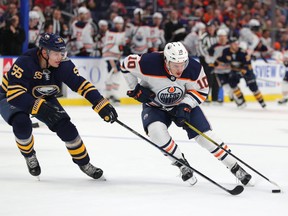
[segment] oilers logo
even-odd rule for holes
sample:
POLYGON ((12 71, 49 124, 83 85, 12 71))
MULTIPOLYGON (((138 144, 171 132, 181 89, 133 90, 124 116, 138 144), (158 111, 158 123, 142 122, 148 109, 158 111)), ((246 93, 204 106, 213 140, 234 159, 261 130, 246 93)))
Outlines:
POLYGON ((56 85, 46 85, 48 86, 44 85, 46 86, 35 86, 32 90, 32 94, 35 98, 39 98, 41 97, 43 98, 54 95, 60 92, 60 88, 56 85))
POLYGON ((180 88, 176 86, 171 86, 159 91, 159 92, 157 96, 159 100, 162 104, 168 105, 172 105, 178 102, 183 96, 183 90, 180 88))

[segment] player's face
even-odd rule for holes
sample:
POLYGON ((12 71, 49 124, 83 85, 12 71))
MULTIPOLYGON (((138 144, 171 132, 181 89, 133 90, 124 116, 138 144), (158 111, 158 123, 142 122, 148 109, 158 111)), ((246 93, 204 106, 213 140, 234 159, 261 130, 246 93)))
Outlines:
POLYGON ((232 43, 231 42, 230 48, 231 46, 231 50, 234 52, 237 52, 239 48, 239 42, 237 41, 232 43))
POLYGON ((185 62, 181 63, 169 62, 169 67, 171 74, 177 78, 181 77, 182 74, 187 65, 187 63, 185 62))
POLYGON ((49 60, 48 62, 50 66, 58 68, 56 67, 60 67, 59 66, 62 60, 66 57, 66 53, 64 52, 58 52, 51 50, 49 53, 49 60))

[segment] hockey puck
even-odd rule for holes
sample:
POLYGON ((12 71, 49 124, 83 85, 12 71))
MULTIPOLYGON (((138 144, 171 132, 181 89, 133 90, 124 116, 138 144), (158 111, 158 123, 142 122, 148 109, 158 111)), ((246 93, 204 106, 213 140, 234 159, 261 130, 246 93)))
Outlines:
POLYGON ((39 128, 40 127, 38 122, 34 123, 32 123, 32 127, 35 128, 39 128))
POLYGON ((273 188, 272 193, 281 193, 281 190, 279 189, 274 189, 273 188))

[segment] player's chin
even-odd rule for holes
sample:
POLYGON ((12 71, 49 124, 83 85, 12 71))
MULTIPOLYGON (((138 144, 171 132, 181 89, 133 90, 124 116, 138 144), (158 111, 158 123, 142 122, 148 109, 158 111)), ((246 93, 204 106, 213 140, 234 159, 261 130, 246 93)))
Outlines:
POLYGON ((59 66, 61 62, 55 62, 52 66, 56 68, 59 67, 59 66))

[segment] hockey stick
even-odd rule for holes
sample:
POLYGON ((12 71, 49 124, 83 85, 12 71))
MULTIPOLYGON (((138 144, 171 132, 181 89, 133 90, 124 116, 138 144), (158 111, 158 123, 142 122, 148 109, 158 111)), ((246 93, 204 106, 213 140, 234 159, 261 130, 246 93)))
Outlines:
POLYGON ((204 178, 220 188, 225 191, 231 194, 232 195, 237 195, 241 193, 244 189, 245 188, 241 185, 237 185, 234 189, 230 190, 224 187, 208 177, 189 165, 181 161, 173 155, 168 152, 167 152, 161 148, 153 142, 148 139, 128 126, 119 120, 117 118, 116 122, 139 137, 146 141, 158 149, 162 152, 168 155, 174 159, 178 162, 192 170, 204 178))
MULTIPOLYGON (((253 171, 259 175, 263 178, 270 182, 272 184, 276 186, 280 190, 281 190, 280 186, 275 182, 269 179, 265 176, 256 170, 248 164, 239 158, 229 151, 224 148, 219 144, 211 138, 205 134, 203 133, 195 127, 190 124, 186 120, 185 123, 187 126, 198 134, 202 136, 215 145, 219 148, 225 151, 225 152, 233 157, 242 163, 253 171)), ((168 113, 173 116, 173 114, 168 110, 160 104, 154 100, 152 100, 152 102, 158 105, 162 109, 168 113)))

